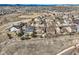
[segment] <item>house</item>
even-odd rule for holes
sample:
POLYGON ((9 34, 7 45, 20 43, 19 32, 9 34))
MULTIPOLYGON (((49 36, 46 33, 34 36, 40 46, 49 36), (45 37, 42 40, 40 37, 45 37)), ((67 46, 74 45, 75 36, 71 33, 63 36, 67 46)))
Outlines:
POLYGON ((31 34, 29 35, 33 34, 33 33, 35 29, 33 26, 23 26, 22 29, 25 35, 26 34, 31 34))
POLYGON ((12 32, 16 32, 20 30, 15 27, 11 27, 10 30, 12 32))

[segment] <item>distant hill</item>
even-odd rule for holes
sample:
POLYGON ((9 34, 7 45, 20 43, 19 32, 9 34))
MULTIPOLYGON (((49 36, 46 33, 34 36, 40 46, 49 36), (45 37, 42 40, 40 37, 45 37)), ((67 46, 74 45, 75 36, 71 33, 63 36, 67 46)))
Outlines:
POLYGON ((0 4, 0 6, 79 6, 79 4, 0 4))

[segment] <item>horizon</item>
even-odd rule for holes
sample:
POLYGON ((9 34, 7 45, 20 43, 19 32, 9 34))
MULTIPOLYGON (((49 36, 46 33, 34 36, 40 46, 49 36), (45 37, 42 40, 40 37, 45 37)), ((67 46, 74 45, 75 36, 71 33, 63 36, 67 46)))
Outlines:
POLYGON ((79 4, 0 4, 0 6, 79 6, 79 4))

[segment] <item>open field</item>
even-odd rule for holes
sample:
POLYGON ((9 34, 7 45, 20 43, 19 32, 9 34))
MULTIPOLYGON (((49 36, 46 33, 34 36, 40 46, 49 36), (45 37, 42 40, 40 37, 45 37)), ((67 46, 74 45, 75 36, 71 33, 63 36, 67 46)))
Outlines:
MULTIPOLYGON (((76 46, 74 45, 79 44, 79 6, 0 6, 0 55, 55 55, 59 53, 65 49, 70 47, 72 46, 76 46)), ((72 55, 73 54, 77 54, 79 53, 77 50, 77 53, 75 51, 75 49, 72 53, 72 51, 66 54, 72 55)))

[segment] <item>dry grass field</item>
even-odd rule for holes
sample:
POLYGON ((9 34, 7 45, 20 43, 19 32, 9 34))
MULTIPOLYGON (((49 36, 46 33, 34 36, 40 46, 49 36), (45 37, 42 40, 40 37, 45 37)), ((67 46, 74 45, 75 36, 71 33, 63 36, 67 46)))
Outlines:
MULTIPOLYGON (((67 16, 68 16, 67 21, 69 21, 69 24, 74 23, 74 20, 79 19, 79 7, 77 6, 78 7, 74 6, 75 7, 68 6, 64 7, 66 6, 59 6, 61 7, 57 6, 32 6, 34 7, 28 6, 0 6, 0 55, 55 55, 67 48, 68 48, 75 45, 79 43, 79 33, 77 32, 76 32, 72 34, 73 31, 69 31, 70 29, 73 30, 73 29, 74 28, 70 27, 63 28, 62 27, 61 33, 60 31, 58 26, 60 26, 59 24, 61 23, 62 24, 61 22, 65 22, 64 21, 67 16), (22 35, 21 37, 17 36, 18 35, 14 33, 16 32, 8 32, 7 29, 11 27, 13 26, 11 25, 21 22, 26 23, 32 25, 34 21, 38 21, 37 22, 36 24, 38 25, 34 25, 34 26, 38 26, 36 28, 38 29, 37 31, 41 33, 41 36, 38 35, 37 37, 32 37, 29 39, 25 39, 23 40, 21 39, 22 35), (45 21, 43 22, 44 24, 44 28, 46 29, 46 32, 44 32, 42 34, 42 30, 40 30, 41 28, 42 25, 43 27, 43 24, 41 24, 39 25, 38 23, 40 23, 42 19, 46 20, 46 24, 45 21), (64 17, 63 15, 66 14, 65 18, 64 17), (44 34, 46 34, 45 38, 44 36, 43 38, 44 34), (56 27, 57 28, 59 29, 57 31, 56 27), (36 20, 38 19, 40 18, 40 20, 36 20), (63 34, 61 34, 62 31, 63 34), (67 33, 69 34, 64 34, 66 33, 67 33), (71 16, 73 15, 74 17, 71 16), (63 31, 64 31, 66 32, 63 32, 63 31), (11 35, 11 39, 10 37, 11 35), (41 17, 42 16, 44 17, 41 17), (46 26, 48 27, 45 27, 46 26), (39 29, 38 28, 39 26, 39 29), (9 33, 11 34, 8 34, 9 33)), ((68 54, 71 55, 73 53, 75 52, 73 52, 68 54)), ((64 24, 66 23, 63 23, 63 25, 64 24)))

